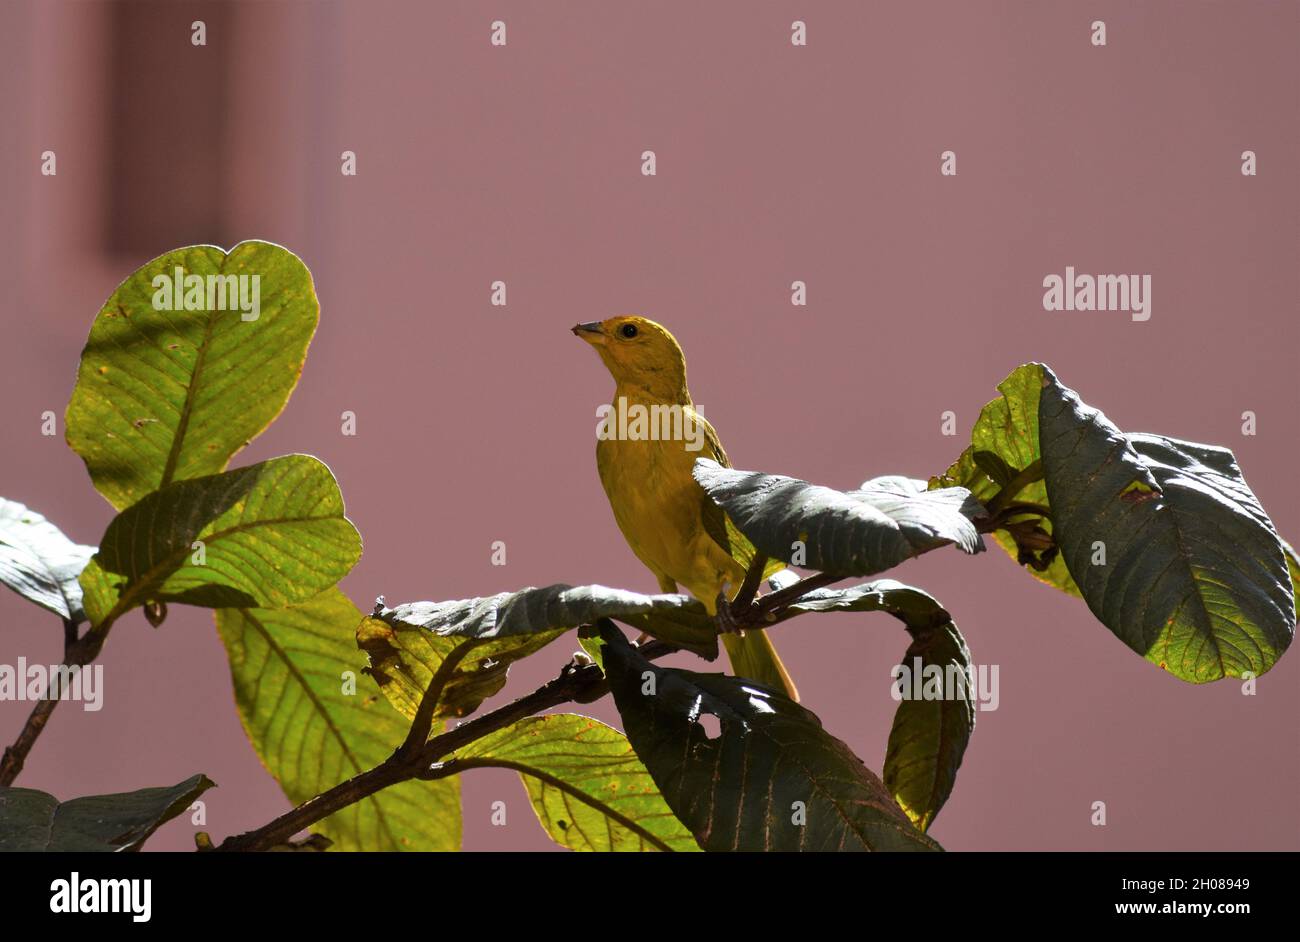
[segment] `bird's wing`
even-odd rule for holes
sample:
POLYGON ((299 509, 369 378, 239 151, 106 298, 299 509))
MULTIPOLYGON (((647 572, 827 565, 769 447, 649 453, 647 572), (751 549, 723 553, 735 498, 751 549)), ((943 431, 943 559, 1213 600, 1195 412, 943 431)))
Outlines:
MULTIPOLYGON (((701 515, 704 528, 711 538, 739 564, 747 570, 755 555, 755 548, 720 507, 702 492, 701 497, 701 515)), ((696 420, 703 429, 705 442, 698 457, 711 458, 723 467, 731 468, 731 464, 715 429, 702 415, 696 412, 696 420)), ((779 560, 772 560, 765 566, 764 573, 765 578, 784 568, 786 564, 779 560)))
MULTIPOLYGON (((799 692, 766 633, 761 630, 751 630, 742 634, 724 633, 722 639, 734 672, 740 676, 745 676, 784 692, 797 703, 799 692)), ((755 548, 720 507, 701 490, 701 517, 706 532, 733 559, 748 572, 756 552, 755 548)), ((711 457, 723 467, 732 467, 715 430, 703 417, 696 413, 696 418, 704 430, 705 444, 700 457, 711 457)), ((764 579, 785 567, 784 561, 772 559, 764 567, 764 579)), ((731 586, 731 598, 740 591, 740 586, 731 586)))

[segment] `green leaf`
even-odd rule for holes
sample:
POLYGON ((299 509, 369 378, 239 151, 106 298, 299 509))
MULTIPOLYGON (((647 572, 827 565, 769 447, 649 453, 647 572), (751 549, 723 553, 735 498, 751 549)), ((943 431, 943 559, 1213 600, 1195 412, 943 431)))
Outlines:
MULTIPOLYGON (((86 620, 93 626, 100 626, 112 616, 116 618, 121 612, 114 611, 122 597, 117 585, 122 581, 120 576, 111 575, 100 568, 93 556, 80 574, 78 581, 83 594, 82 603, 86 620)), ((125 607, 120 611, 126 611, 125 607)))
POLYGON ((229 254, 214 246, 193 246, 172 251, 149 262, 126 279, 109 298, 94 322, 81 358, 77 381, 66 415, 68 444, 83 458, 95 487, 119 511, 171 482, 222 472, 232 456, 269 425, 283 408, 300 375, 320 311, 309 271, 293 253, 267 242, 248 241, 235 246, 229 254), (244 320, 237 303, 219 311, 220 297, 214 293, 211 312, 204 291, 203 310, 155 310, 155 277, 172 277, 178 266, 188 276, 256 276, 261 310, 256 320, 244 320))
POLYGON ((1281 539, 1246 483, 1230 450, 1145 434, 1123 433, 1044 368, 1039 410, 1045 482, 1062 556, 1094 615, 1133 650, 1183 680, 1200 683, 1249 672, 1258 675, 1269 670, 1292 641, 1296 620, 1295 598, 1281 539), (1099 544, 1104 545, 1104 564, 1094 564, 1099 544))
POLYGON ((795 603, 777 613, 777 623, 807 612, 887 612, 902 621, 913 639, 902 662, 912 674, 913 691, 921 691, 922 671, 933 664, 946 673, 950 668, 962 671, 961 698, 951 700, 901 699, 895 715, 883 771, 883 781, 909 818, 922 830, 926 830, 950 794, 975 722, 974 690, 969 685, 965 671, 971 665, 970 652, 949 613, 929 593, 893 580, 886 579, 841 589, 818 589, 807 593, 795 603))
POLYGON ((1282 544, 1292 585, 1293 597, 1296 603, 1297 611, 1300 611, 1300 554, 1287 542, 1283 539, 1282 544))
POLYGON ((926 831, 950 795, 977 717, 970 651, 956 626, 950 621, 943 624, 909 628, 912 639, 902 661, 911 678, 909 696, 900 700, 889 737, 882 779, 905 813, 921 830, 926 831), (950 677, 955 698, 925 699, 925 671, 937 668, 946 685, 950 677))
POLYGON ((973 452, 973 460, 975 465, 985 472, 987 476, 1001 488, 1005 487, 1014 481, 1018 473, 1016 469, 1011 467, 1003 457, 994 452, 980 450, 973 452))
POLYGON ((356 630, 356 645, 368 656, 368 665, 364 670, 377 684, 388 701, 402 715, 413 721, 426 690, 439 670, 451 657, 434 713, 435 718, 462 717, 470 714, 485 700, 501 690, 505 686, 509 664, 545 647, 565 632, 560 630, 525 636, 510 637, 493 642, 477 642, 439 636, 427 630, 400 622, 388 623, 372 615, 364 619, 356 630))
POLYGON ((23 597, 63 618, 78 624, 86 619, 78 577, 95 551, 94 547, 75 544, 43 516, 18 503, 0 498, 0 581, 23 597))
POLYGON ((778 692, 738 678, 660 667, 644 659, 611 623, 604 622, 602 632, 609 683, 629 739, 669 805, 705 850, 939 850, 939 846, 912 825, 881 782, 842 742, 825 732, 816 716, 778 692), (713 739, 700 719, 704 713, 716 717, 721 730, 713 739))
POLYGON ((459 772, 478 767, 508 768, 518 772, 541 825, 556 843, 578 851, 692 851, 700 849, 689 831, 676 819, 623 734, 595 720, 574 713, 529 717, 479 740, 456 753, 446 766, 459 772))
POLYGON ((578 633, 578 640, 583 651, 600 670, 604 673, 603 650, 604 643, 594 625, 580 626, 578 633))
POLYGON ((796 601, 776 613, 777 623, 803 613, 814 612, 855 612, 882 611, 893 615, 912 628, 929 628, 950 624, 950 616, 931 595, 921 590, 890 579, 882 579, 856 586, 838 589, 825 588, 808 591, 796 601))
POLYGON ((926 483, 902 477, 884 477, 865 482, 858 491, 842 492, 784 476, 727 469, 708 459, 697 459, 693 470, 696 480, 750 541, 768 557, 839 576, 864 576, 887 570, 923 552, 951 542, 969 554, 980 551, 984 545, 972 520, 985 511, 964 487, 927 491, 926 483), (796 562, 798 542, 806 548, 803 559, 796 562))
POLYGON ((683 595, 647 595, 599 586, 574 587, 558 583, 544 588, 530 588, 481 598, 444 602, 418 602, 380 609, 357 630, 357 644, 371 657, 369 671, 400 713, 413 719, 431 680, 448 657, 456 658, 441 694, 435 717, 465 716, 504 686, 510 664, 543 648, 572 628, 608 616, 711 658, 717 655, 716 624, 698 601, 683 595))
POLYGON ((391 624, 399 622, 429 630, 440 636, 490 641, 589 624, 602 617, 614 618, 663 640, 716 657, 716 624, 699 601, 681 594, 649 595, 597 585, 573 587, 562 583, 541 588, 527 588, 491 596, 444 602, 414 602, 383 610, 377 616, 391 624))
MULTIPOLYGON (((384 762, 403 741, 410 724, 388 705, 372 681, 361 674, 363 660, 353 638, 362 614, 336 586, 299 605, 280 609, 222 609, 215 612, 218 631, 229 655, 236 702, 243 727, 263 763, 280 784, 291 803, 297 805, 339 783, 384 762)), ((461 822, 457 779, 409 781, 385 789, 326 818, 312 827, 340 850, 454 850, 460 847, 461 822)))
MULTIPOLYGON (((997 388, 1001 394, 982 409, 972 429, 970 446, 946 472, 930 481, 930 488, 959 486, 967 488, 977 500, 986 505, 1017 475, 1040 461, 1038 406, 1044 367, 1036 362, 1017 367, 997 388)), ((1077 597, 1081 594, 1056 550, 1037 551, 1033 546, 1022 546, 1010 531, 999 529, 992 534, 994 541, 1038 579, 1077 597)), ((1015 491, 1014 500, 1027 504, 1048 505, 1046 486, 1039 475, 1015 491)), ((1015 522, 1026 529, 1039 528, 1044 542, 1051 544, 1052 522, 1040 514, 1024 513, 1015 518, 1015 522)))
POLYGON ((158 827, 185 811, 212 783, 206 776, 196 775, 173 787, 149 788, 127 793, 80 797, 61 803, 52 795, 33 789, 13 787, 0 788, 0 851, 108 852, 137 850, 158 827))
POLYGON ((304 600, 334 584, 354 566, 361 553, 360 535, 346 518, 338 485, 327 466, 309 455, 291 455, 215 475, 173 483, 120 513, 106 529, 100 548, 81 580, 94 624, 148 601, 161 600, 211 607, 278 607, 304 600))

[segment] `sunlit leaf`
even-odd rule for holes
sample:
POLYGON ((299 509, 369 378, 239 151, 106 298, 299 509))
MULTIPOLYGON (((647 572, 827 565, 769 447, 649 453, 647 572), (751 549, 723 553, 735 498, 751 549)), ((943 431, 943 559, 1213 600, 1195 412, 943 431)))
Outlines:
MULTIPOLYGON (((362 614, 339 589, 331 588, 304 603, 281 609, 221 609, 216 612, 217 627, 229 656, 237 706, 244 729, 262 761, 295 806, 353 776, 383 763, 403 741, 410 724, 385 701, 373 681, 362 673, 364 658, 356 647, 354 633, 362 614)), ((410 781, 387 787, 312 826, 339 850, 455 850, 460 846, 461 824, 458 778, 431 781, 410 781)))
POLYGON ((0 582, 27 599, 63 618, 78 624, 85 619, 79 576, 96 548, 74 543, 44 517, 21 504, 0 498, 0 582))
POLYGON ((361 552, 360 536, 346 518, 339 488, 328 468, 312 456, 292 455, 207 477, 179 481, 148 496, 120 514, 108 525, 99 550, 81 580, 94 624, 109 615, 103 609, 120 612, 150 600, 173 601, 210 607, 277 607, 303 600, 334 584, 354 566, 361 552))
MULTIPOLYGON (((930 488, 965 486, 982 503, 987 504, 1016 476, 1028 471, 1040 460, 1038 407, 1044 367, 1036 362, 1019 367, 996 387, 1002 395, 984 406, 972 428, 970 445, 944 474, 930 480, 930 488)), ((1032 547, 1021 547, 1014 536, 1006 530, 996 530, 991 534, 996 543, 1014 559, 1022 563, 1032 561, 1037 565, 1025 565, 1026 570, 1037 579, 1077 597, 1079 592, 1063 560, 1055 550, 1037 551, 1032 547)), ((1040 473, 1026 475, 1029 479, 1007 498, 1029 505, 1047 505, 1046 489, 1040 473)), ((1052 522, 1040 514, 1026 512, 1014 518, 1015 522, 1027 527, 1036 526, 1041 529, 1045 542, 1051 544, 1052 522)))
POLYGON ((1123 433, 1045 368, 1039 411, 1045 484, 1062 556, 1092 612, 1130 648, 1181 679, 1197 683, 1268 671, 1291 643, 1296 625, 1295 600, 1283 544, 1229 450, 1147 434, 1123 433))
POLYGON ((592 719, 572 713, 530 717, 482 738, 456 753, 447 766, 461 772, 480 767, 509 768, 519 773, 539 821, 553 840, 569 849, 589 851, 690 851, 699 849, 690 832, 674 817, 650 776, 622 733, 592 719))
POLYGON ((840 576, 864 576, 887 570, 914 556, 952 542, 968 554, 980 551, 984 546, 973 520, 985 511, 964 487, 928 491, 925 482, 901 477, 885 477, 867 481, 858 490, 843 492, 783 476, 729 469, 707 459, 696 460, 694 477, 755 547, 773 559, 840 576))
POLYGON ((119 511, 170 482, 215 474, 280 413, 299 377, 320 312, 309 271, 293 253, 267 242, 248 241, 235 246, 229 254, 214 246, 193 246, 166 253, 138 269, 115 290, 95 320, 82 355, 75 388, 66 415, 67 442, 83 458, 95 486, 119 511), (173 278, 178 267, 183 275, 203 278, 202 310, 156 310, 162 277, 173 278), (259 306, 256 319, 245 319, 238 303, 217 293, 241 286, 233 277, 242 281, 249 302, 256 284, 259 306), (212 276, 213 295, 209 306, 207 283, 212 276))
POLYGON ((369 671, 397 709, 412 718, 434 676, 449 655, 457 659, 448 674, 435 716, 465 716, 504 685, 509 664, 536 652, 575 627, 607 616, 712 658, 717 656, 717 627, 700 602, 683 595, 648 595, 600 586, 571 586, 560 584, 479 598, 444 602, 419 602, 384 608, 360 624, 356 642, 370 657, 369 671))

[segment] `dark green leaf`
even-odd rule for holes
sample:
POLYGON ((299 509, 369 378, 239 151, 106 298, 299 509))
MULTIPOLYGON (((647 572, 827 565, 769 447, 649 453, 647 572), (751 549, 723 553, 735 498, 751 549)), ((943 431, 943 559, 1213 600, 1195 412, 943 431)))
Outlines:
POLYGON ((716 626, 700 602, 683 595, 647 595, 599 586, 574 587, 561 584, 458 601, 410 603, 380 610, 358 628, 357 643, 370 656, 370 672, 398 711, 413 719, 426 688, 449 655, 458 659, 443 688, 435 716, 465 716, 504 685, 509 664, 541 649, 572 628, 608 616, 709 657, 717 655, 716 626))
POLYGON ((63 618, 80 624, 85 619, 78 577, 95 551, 94 547, 75 544, 43 516, 18 503, 0 498, 0 581, 25 598, 63 618))
POLYGON ((884 477, 865 482, 859 490, 843 492, 778 475, 732 470, 707 459, 696 459, 694 477, 756 547, 771 558, 841 576, 863 576, 887 570, 923 552, 951 542, 970 554, 982 550, 983 543, 972 520, 985 512, 964 487, 927 491, 925 482, 899 477, 884 477), (806 548, 800 560, 797 542, 806 548))
POLYGON ((608 621, 602 633, 610 687, 630 741, 671 808, 705 850, 936 850, 941 848, 912 825, 881 782, 842 742, 825 732, 816 716, 780 693, 743 679, 660 667, 644 659, 608 621), (705 713, 716 717, 721 729, 713 739, 700 719, 705 713))
MULTIPOLYGON (((353 776, 383 763, 403 741, 410 725, 386 702, 372 681, 361 673, 364 659, 355 645, 355 630, 363 615, 336 586, 299 605, 281 609, 223 609, 215 612, 218 630, 229 656, 236 702, 244 729, 260 758, 295 806, 353 776)), ((458 779, 409 781, 384 789, 312 826, 340 850, 454 850, 460 847, 461 825, 458 779)))
POLYGON ((1011 467, 1001 456, 994 452, 980 450, 974 452, 973 457, 974 463, 993 481, 1000 487, 1004 487, 1012 482, 1017 474, 1017 470, 1011 467))
POLYGON ((893 580, 883 579, 860 585, 839 589, 828 588, 812 590, 777 613, 777 623, 807 612, 852 612, 883 611, 895 616, 912 628, 929 628, 950 624, 950 616, 934 598, 924 591, 893 580))
POLYGON ((334 584, 354 566, 361 552, 360 536, 346 518, 339 488, 327 466, 309 455, 291 455, 219 474, 175 483, 152 494, 116 516, 106 531, 99 551, 82 577, 87 609, 95 624, 109 616, 101 610, 111 601, 113 617, 148 600, 165 600, 212 607, 278 607, 304 600, 334 584))
POLYGON ((172 251, 142 266, 116 289, 96 318, 83 351, 76 385, 66 414, 68 443, 84 460, 95 486, 119 511, 171 482, 222 472, 232 456, 257 435, 280 413, 299 377, 320 311, 309 272, 298 258, 280 246, 250 240, 234 247, 229 254, 214 246, 193 246, 172 251), (155 277, 173 277, 177 266, 189 277, 224 276, 257 276, 261 311, 255 320, 246 320, 228 297, 222 311, 216 293, 209 311, 205 289, 202 310, 155 310, 155 277))
POLYGON ((974 690, 966 683, 964 670, 970 666, 970 652, 947 611, 928 592, 887 579, 841 589, 817 589, 805 594, 797 602, 778 613, 778 622, 809 612, 886 612, 904 622, 913 640, 902 662, 913 675, 913 691, 921 691, 921 672, 931 664, 946 672, 950 666, 963 672, 958 699, 901 699, 892 728, 882 778, 902 809, 920 829, 926 830, 948 797, 975 723, 974 690), (919 668, 914 659, 922 659, 919 668))
POLYGON ((538 819, 555 842, 576 851, 690 851, 699 849, 690 832, 675 818, 623 734, 597 721, 574 713, 529 717, 477 741, 456 753, 447 767, 459 772, 478 767, 505 767, 519 773, 538 819))
POLYGON ((108 852, 137 850, 158 827, 185 811, 212 783, 206 776, 197 775, 171 788, 148 788, 132 792, 76 798, 62 803, 47 793, 33 789, 12 787, 0 788, 0 851, 108 852))
POLYGON ((1291 642, 1297 621, 1293 589, 1281 541, 1228 450, 1151 435, 1123 433, 1044 368, 1039 410, 1045 482, 1062 556, 1093 613, 1132 649, 1182 679, 1197 683, 1269 670, 1291 642))
POLYGON ((540 588, 530 588, 467 600, 407 603, 379 612, 378 617, 390 624, 400 622, 428 630, 440 636, 489 641, 590 624, 603 617, 615 618, 671 643, 716 654, 716 625, 700 602, 682 594, 649 595, 597 585, 573 587, 562 583, 540 588))
POLYGON ((913 639, 905 654, 903 664, 910 676, 910 684, 904 689, 899 677, 899 694, 906 694, 900 701, 890 733, 882 780, 907 815, 922 831, 927 829, 949 796, 977 718, 970 651, 952 621, 946 623, 908 629, 913 639), (926 672, 937 669, 944 682, 941 696, 933 699, 926 686, 926 672))
POLYGON ((1290 544, 1284 540, 1282 544, 1292 585, 1293 597, 1296 603, 1297 611, 1300 611, 1300 556, 1290 544))

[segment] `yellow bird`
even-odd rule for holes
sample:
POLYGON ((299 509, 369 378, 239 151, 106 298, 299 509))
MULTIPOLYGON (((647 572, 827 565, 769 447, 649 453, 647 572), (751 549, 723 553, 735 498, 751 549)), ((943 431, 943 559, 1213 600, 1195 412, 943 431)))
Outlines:
MULTIPOLYGON (((730 599, 739 591, 755 549, 697 483, 691 473, 696 458, 710 458, 729 468, 729 461, 714 429, 695 409, 687 386, 685 357, 675 337, 662 325, 640 316, 619 316, 572 327, 573 333, 593 346, 617 383, 613 402, 597 445, 597 468, 617 523, 632 551, 654 574, 662 592, 674 593, 679 583, 704 604, 710 615, 715 615, 718 595, 728 586, 730 599)), ((721 635, 735 673, 798 697, 794 684, 764 630, 750 629, 721 635)))

